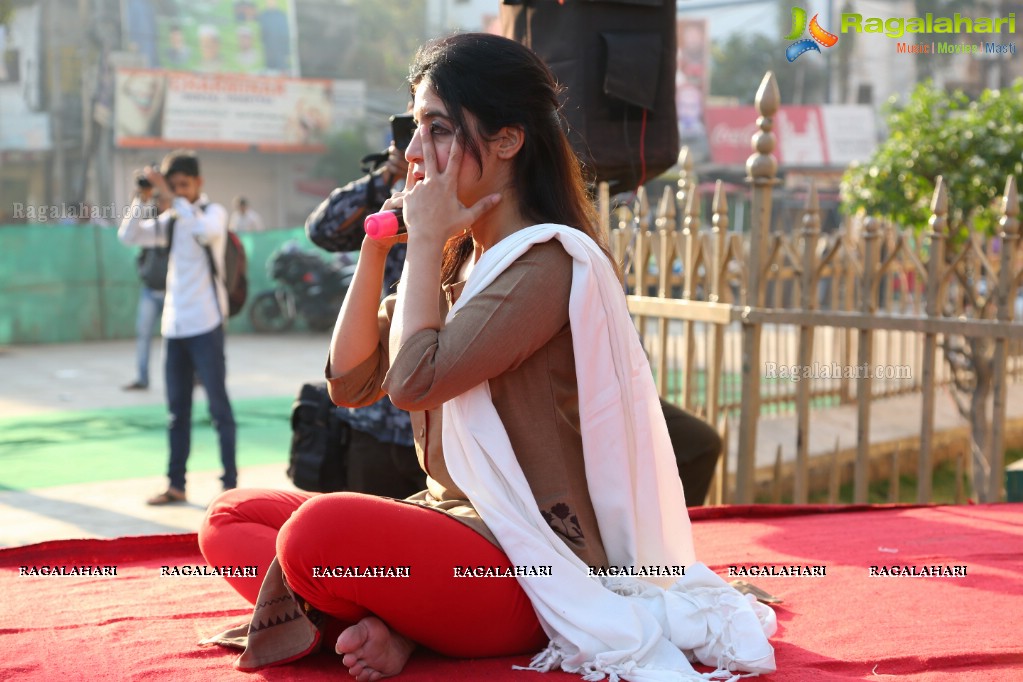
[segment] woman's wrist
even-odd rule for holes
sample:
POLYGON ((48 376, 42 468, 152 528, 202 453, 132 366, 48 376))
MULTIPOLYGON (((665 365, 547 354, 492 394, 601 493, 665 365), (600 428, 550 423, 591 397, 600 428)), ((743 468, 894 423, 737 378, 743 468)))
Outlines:
POLYGON ((447 241, 444 237, 425 231, 417 231, 411 228, 408 233, 408 251, 428 254, 435 253, 438 258, 443 254, 444 247, 447 241))
POLYGON ((377 268, 383 273, 390 249, 393 245, 393 239, 385 239, 379 240, 371 238, 367 234, 364 238, 360 248, 359 263, 365 266, 371 266, 377 268))

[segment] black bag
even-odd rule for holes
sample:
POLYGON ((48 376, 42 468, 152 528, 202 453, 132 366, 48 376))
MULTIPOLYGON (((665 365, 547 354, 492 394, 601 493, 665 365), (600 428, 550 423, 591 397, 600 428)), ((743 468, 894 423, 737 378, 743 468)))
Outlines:
POLYGON ((337 409, 328 395, 325 383, 313 384, 303 384, 293 405, 291 417, 292 437, 287 475, 299 489, 314 492, 334 492, 346 489, 346 461, 350 438, 350 426, 336 415, 337 409))
POLYGON ((164 291, 166 286, 169 256, 169 247, 144 247, 140 252, 137 259, 137 272, 144 285, 151 290, 164 291))

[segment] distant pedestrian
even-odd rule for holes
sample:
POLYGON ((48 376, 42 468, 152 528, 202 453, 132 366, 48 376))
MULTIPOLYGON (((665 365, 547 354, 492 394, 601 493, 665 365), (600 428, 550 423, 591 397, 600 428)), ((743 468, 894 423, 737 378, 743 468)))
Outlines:
POLYGON ((228 229, 237 232, 260 232, 266 229, 260 214, 250 207, 246 198, 242 196, 235 198, 234 209, 231 214, 228 223, 228 229))
MULTIPOLYGON (((149 364, 154 326, 162 314, 164 303, 167 273, 168 249, 164 246, 142 247, 137 260, 137 268, 141 283, 136 318, 136 373, 134 381, 122 387, 127 391, 147 390, 149 386, 149 364)), ((137 185, 135 194, 140 203, 141 217, 148 219, 155 218, 157 214, 152 185, 137 171, 135 175, 137 185)))

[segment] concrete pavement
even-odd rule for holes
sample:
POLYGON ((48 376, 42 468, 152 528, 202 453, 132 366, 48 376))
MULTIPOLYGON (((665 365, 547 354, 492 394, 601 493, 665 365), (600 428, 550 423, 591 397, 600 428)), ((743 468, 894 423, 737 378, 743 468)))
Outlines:
MULTIPOLYGON (((145 505, 145 498, 167 487, 164 476, 40 488, 24 491, 0 491, 0 547, 22 545, 54 539, 77 538, 109 538, 130 535, 196 532, 208 503, 220 492, 219 471, 189 472, 189 504, 152 507, 145 505)), ((151 362, 151 385, 148 391, 125 392, 120 387, 134 379, 134 340, 0 348, 0 414, 8 418, 53 412, 164 404, 161 355, 156 341, 151 362)), ((304 382, 322 380, 329 335, 295 333, 284 335, 232 335, 227 338, 228 390, 233 399, 294 396, 304 382)), ((295 489, 286 476, 287 453, 282 453, 281 463, 240 468, 241 486, 295 489)))
MULTIPOLYGON (((159 341, 154 341, 150 370, 152 383, 148 391, 124 392, 120 387, 134 380, 135 340, 120 340, 69 344, 0 346, 0 415, 11 417, 48 412, 128 406, 164 403, 161 351, 159 341)), ((279 335, 227 335, 228 389, 232 398, 276 397, 295 395, 303 382, 322 379, 330 333, 291 333, 279 335)))

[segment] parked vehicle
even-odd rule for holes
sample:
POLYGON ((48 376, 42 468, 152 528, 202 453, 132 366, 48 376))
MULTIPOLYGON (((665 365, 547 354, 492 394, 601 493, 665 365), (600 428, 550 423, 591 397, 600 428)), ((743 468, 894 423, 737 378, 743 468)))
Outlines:
POLYGON ((315 253, 303 250, 296 241, 289 241, 280 247, 267 262, 268 275, 278 286, 274 289, 261 292, 255 296, 249 306, 249 316, 253 329, 259 332, 281 332, 290 329, 301 316, 311 330, 326 331, 333 327, 345 295, 354 274, 355 265, 342 265, 325 259, 315 253))

